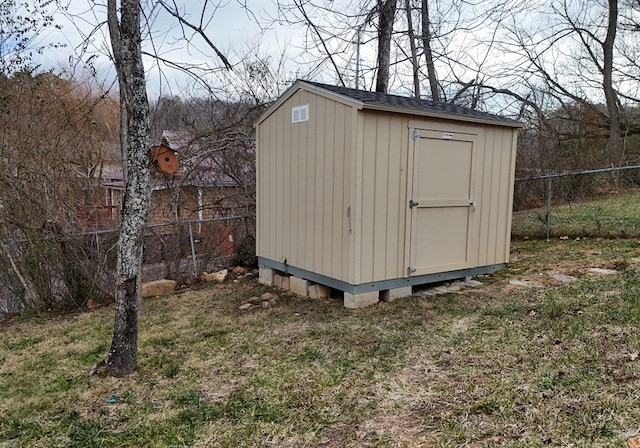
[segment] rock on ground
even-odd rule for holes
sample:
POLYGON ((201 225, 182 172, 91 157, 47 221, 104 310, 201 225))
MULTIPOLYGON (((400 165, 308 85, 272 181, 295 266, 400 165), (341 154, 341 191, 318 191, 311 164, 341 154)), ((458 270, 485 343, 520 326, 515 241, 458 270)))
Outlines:
POLYGON ((173 280, 165 279, 149 282, 143 283, 142 288, 142 297, 144 298, 160 296, 172 294, 176 288, 177 282, 173 280))

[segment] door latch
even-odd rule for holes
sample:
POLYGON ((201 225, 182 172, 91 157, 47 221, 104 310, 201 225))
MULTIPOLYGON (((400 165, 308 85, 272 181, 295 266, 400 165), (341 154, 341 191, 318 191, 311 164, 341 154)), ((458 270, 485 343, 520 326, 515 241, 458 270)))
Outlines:
POLYGON ((411 200, 410 199, 409 204, 410 209, 414 208, 414 207, 419 205, 419 203, 415 201, 411 200))
POLYGON ((469 205, 473 208, 473 212, 477 211, 476 210, 476 202, 474 200, 470 200, 470 204, 469 205))

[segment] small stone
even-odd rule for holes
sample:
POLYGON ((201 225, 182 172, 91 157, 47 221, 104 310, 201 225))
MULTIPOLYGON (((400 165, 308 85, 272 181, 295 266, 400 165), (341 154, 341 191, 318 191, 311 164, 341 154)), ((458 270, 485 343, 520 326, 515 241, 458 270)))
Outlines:
POLYGON ((271 305, 270 301, 263 301, 261 305, 262 305, 263 308, 269 308, 271 305))
POLYGON ((224 282, 228 274, 228 270, 224 268, 224 270, 209 274, 207 273, 203 273, 202 278, 207 282, 212 282, 214 281, 220 283, 224 282))
POLYGON ((571 276, 560 274, 551 274, 552 278, 563 284, 566 283, 570 283, 574 282, 578 279, 576 278, 571 276))
POLYGON ((435 288, 430 288, 428 289, 416 292, 416 296, 417 295, 425 297, 430 297, 434 296, 438 294, 434 289, 435 288))
POLYGON ((266 292, 262 294, 260 298, 263 301, 269 301, 275 298, 275 297, 276 296, 269 292, 266 292))
POLYGON ((616 274, 619 272, 618 271, 610 269, 596 268, 591 268, 590 267, 589 272, 600 275, 611 275, 616 274))
POLYGON ((640 258, 634 258, 631 260, 635 263, 640 263, 640 258))
POLYGON ((144 298, 168 295, 172 294, 176 288, 177 282, 173 280, 166 279, 143 283, 142 288, 142 297, 144 298))
POLYGON ((325 298, 330 297, 330 288, 326 286, 318 284, 308 286, 308 294, 310 298, 315 299, 325 298))
POLYGON ((538 288, 542 288, 543 286, 534 283, 530 281, 512 280, 510 280, 509 283, 510 285, 523 287, 527 287, 532 288, 530 287, 538 288))
POLYGON ((251 308, 252 304, 250 303, 245 303, 241 305, 240 305, 239 309, 242 310, 246 310, 250 308, 251 308))
POLYGON ((569 237, 567 236, 562 236, 561 235, 560 240, 569 240, 569 237))
POLYGON ((235 266, 232 271, 233 275, 238 276, 243 276, 247 273, 247 269, 241 266, 235 266))
POLYGON ((467 280, 465 280, 464 284, 467 286, 474 287, 478 287, 483 286, 483 283, 479 281, 471 279, 467 280))

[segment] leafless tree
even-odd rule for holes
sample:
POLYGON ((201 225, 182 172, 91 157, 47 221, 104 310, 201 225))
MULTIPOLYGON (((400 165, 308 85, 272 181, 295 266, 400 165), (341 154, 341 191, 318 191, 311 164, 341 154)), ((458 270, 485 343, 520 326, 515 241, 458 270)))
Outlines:
POLYGON ((113 336, 107 364, 107 372, 115 377, 128 374, 137 368, 138 311, 141 294, 141 270, 143 251, 143 238, 150 205, 149 160, 149 107, 146 89, 146 83, 141 51, 142 41, 140 20, 141 6, 138 0, 122 0, 118 9, 117 0, 108 0, 108 23, 115 66, 118 75, 122 121, 121 131, 124 169, 126 186, 123 203, 116 272, 116 306, 113 336))
POLYGON ((395 19, 395 15, 397 6, 397 0, 378 0, 377 7, 379 19, 378 22, 378 45, 376 87, 376 92, 380 92, 387 93, 389 85, 389 75, 391 55, 391 42, 395 19))
MULTIPOLYGON (((617 165, 624 162, 625 156, 623 149, 622 137, 628 131, 622 113, 619 91, 621 84, 620 70, 615 66, 618 60, 617 53, 618 11, 617 0, 609 0, 605 2, 567 1, 551 1, 536 8, 523 8, 519 14, 513 14, 501 29, 506 33, 500 39, 500 48, 513 58, 508 78, 512 86, 496 89, 498 72, 493 72, 491 81, 482 85, 494 84, 488 90, 514 93, 514 98, 531 97, 531 92, 542 92, 552 103, 538 104, 538 112, 548 113, 553 111, 565 110, 564 119, 586 119, 585 111, 589 111, 587 124, 595 133, 608 139, 606 159, 598 162, 617 165), (599 107, 602 100, 605 107, 599 107), (526 13, 529 20, 524 20, 526 13)), ((558 132, 563 133, 569 128, 564 125, 558 132)), ((506 70, 502 67, 499 72, 506 74, 506 70)))
POLYGON ((95 180, 108 156, 109 143, 115 138, 111 129, 117 127, 116 114, 112 113, 113 103, 78 80, 66 79, 50 73, 31 74, 22 72, 0 80, 0 161, 0 254, 0 279, 3 291, 11 293, 2 307, 14 311, 30 308, 40 311, 52 308, 66 309, 84 306, 89 298, 96 300, 104 296, 99 285, 104 266, 90 254, 79 233, 90 221, 94 210, 90 205, 95 198, 95 180))
POLYGON ((425 58, 429 83, 431 94, 431 98, 435 101, 440 101, 440 95, 438 87, 438 80, 435 68, 432 46, 432 41, 433 41, 431 29, 432 25, 429 12, 429 4, 428 0, 422 0, 421 20, 422 26, 422 38, 425 58))
MULTIPOLYGON (((107 363, 107 373, 116 376, 126 375, 137 367, 137 350, 138 316, 141 306, 142 262, 144 233, 148 217, 150 202, 150 186, 149 153, 150 148, 149 105, 146 88, 145 72, 142 60, 141 3, 136 0, 120 0, 118 9, 118 0, 108 0, 107 5, 108 24, 114 63, 118 77, 121 109, 121 136, 125 181, 125 191, 121 214, 121 223, 116 271, 116 309, 112 342, 107 363)), ((205 24, 202 20, 196 24, 191 23, 180 11, 176 3, 160 2, 160 6, 178 21, 183 30, 188 29, 203 39, 229 69, 230 63, 211 41, 204 31, 205 24)), ((201 18, 205 13, 208 2, 204 2, 201 18)), ((186 40, 194 37, 185 35, 186 40)))
POLYGON ((411 0, 405 0, 405 9, 407 24, 407 36, 409 41, 412 71, 413 85, 414 95, 416 98, 420 98, 421 89, 420 88, 420 74, 418 62, 418 56, 417 52, 415 30, 413 24, 413 10, 411 0))

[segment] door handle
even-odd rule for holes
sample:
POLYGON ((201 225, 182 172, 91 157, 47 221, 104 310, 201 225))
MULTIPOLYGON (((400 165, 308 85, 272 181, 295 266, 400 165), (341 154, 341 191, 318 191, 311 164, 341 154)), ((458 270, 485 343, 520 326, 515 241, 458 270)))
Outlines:
POLYGON ((473 212, 477 211, 476 210, 476 202, 474 200, 470 200, 470 204, 469 205, 473 208, 473 212))

